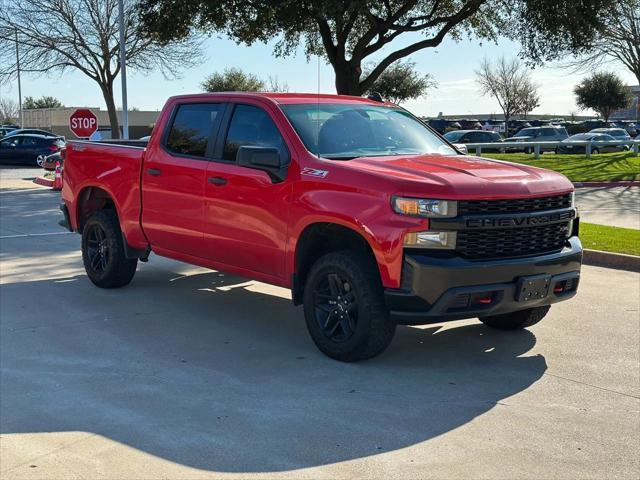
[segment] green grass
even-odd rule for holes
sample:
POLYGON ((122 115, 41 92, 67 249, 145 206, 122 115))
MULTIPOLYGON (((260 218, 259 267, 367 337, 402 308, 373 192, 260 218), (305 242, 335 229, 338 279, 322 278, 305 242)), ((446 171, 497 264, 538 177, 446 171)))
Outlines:
POLYGON ((542 154, 539 160, 535 160, 531 154, 519 153, 483 153, 481 156, 554 170, 567 176, 570 180, 575 182, 598 181, 619 181, 640 180, 640 156, 636 157, 633 152, 624 152, 594 155, 589 160, 580 155, 558 155, 551 153, 542 154))
POLYGON ((607 226, 587 223, 580 223, 580 239, 584 248, 589 249, 640 256, 640 230, 607 226))

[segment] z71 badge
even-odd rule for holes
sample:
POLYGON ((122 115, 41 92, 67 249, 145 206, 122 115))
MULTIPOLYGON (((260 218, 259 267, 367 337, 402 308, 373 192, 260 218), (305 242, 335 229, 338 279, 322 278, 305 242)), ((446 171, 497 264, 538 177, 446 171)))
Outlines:
POLYGON ((301 173, 303 175, 304 175, 322 178, 325 178, 328 174, 329 172, 325 170, 316 169, 308 167, 304 167, 301 173))

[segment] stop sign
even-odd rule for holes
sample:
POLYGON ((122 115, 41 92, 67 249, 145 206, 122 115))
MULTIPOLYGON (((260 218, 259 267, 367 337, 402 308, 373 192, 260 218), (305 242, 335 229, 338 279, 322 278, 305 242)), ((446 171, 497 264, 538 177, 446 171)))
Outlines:
POLYGON ((71 115, 69 119, 69 128, 78 138, 89 138, 98 128, 98 121, 96 115, 88 109, 77 109, 71 115))

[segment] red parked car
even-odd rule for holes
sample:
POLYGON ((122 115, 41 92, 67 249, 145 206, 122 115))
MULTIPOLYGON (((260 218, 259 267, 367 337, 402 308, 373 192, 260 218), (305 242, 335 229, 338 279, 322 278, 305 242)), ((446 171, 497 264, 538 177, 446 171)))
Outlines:
POLYGON ((151 253, 289 288, 295 304, 303 304, 308 331, 321 351, 338 360, 353 361, 376 356, 390 344, 397 324, 420 324, 475 317, 493 328, 516 329, 530 326, 544 318, 551 304, 574 297, 578 285, 582 254, 572 184, 559 173, 522 165, 462 155, 454 147, 411 114, 397 106, 357 97, 297 94, 218 93, 172 97, 166 104, 148 144, 68 142, 61 206, 69 229, 82 234, 82 254, 87 274, 93 283, 102 288, 122 287, 132 281, 138 260, 146 261, 151 253))

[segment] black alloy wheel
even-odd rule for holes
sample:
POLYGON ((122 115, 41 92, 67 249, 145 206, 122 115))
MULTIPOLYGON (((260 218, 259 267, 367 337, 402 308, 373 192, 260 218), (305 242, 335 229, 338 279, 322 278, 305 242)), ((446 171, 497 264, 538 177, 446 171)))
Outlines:
POLYGON ((316 286, 314 293, 314 299, 315 319, 325 337, 336 343, 348 341, 353 336, 357 326, 358 314, 358 306, 356 296, 351 284, 338 273, 333 272, 327 274, 316 286))
POLYGON ((92 225, 87 233, 87 253, 89 261, 89 268, 94 272, 99 274, 105 272, 108 266, 111 256, 111 249, 104 230, 101 225, 96 223, 92 225))

